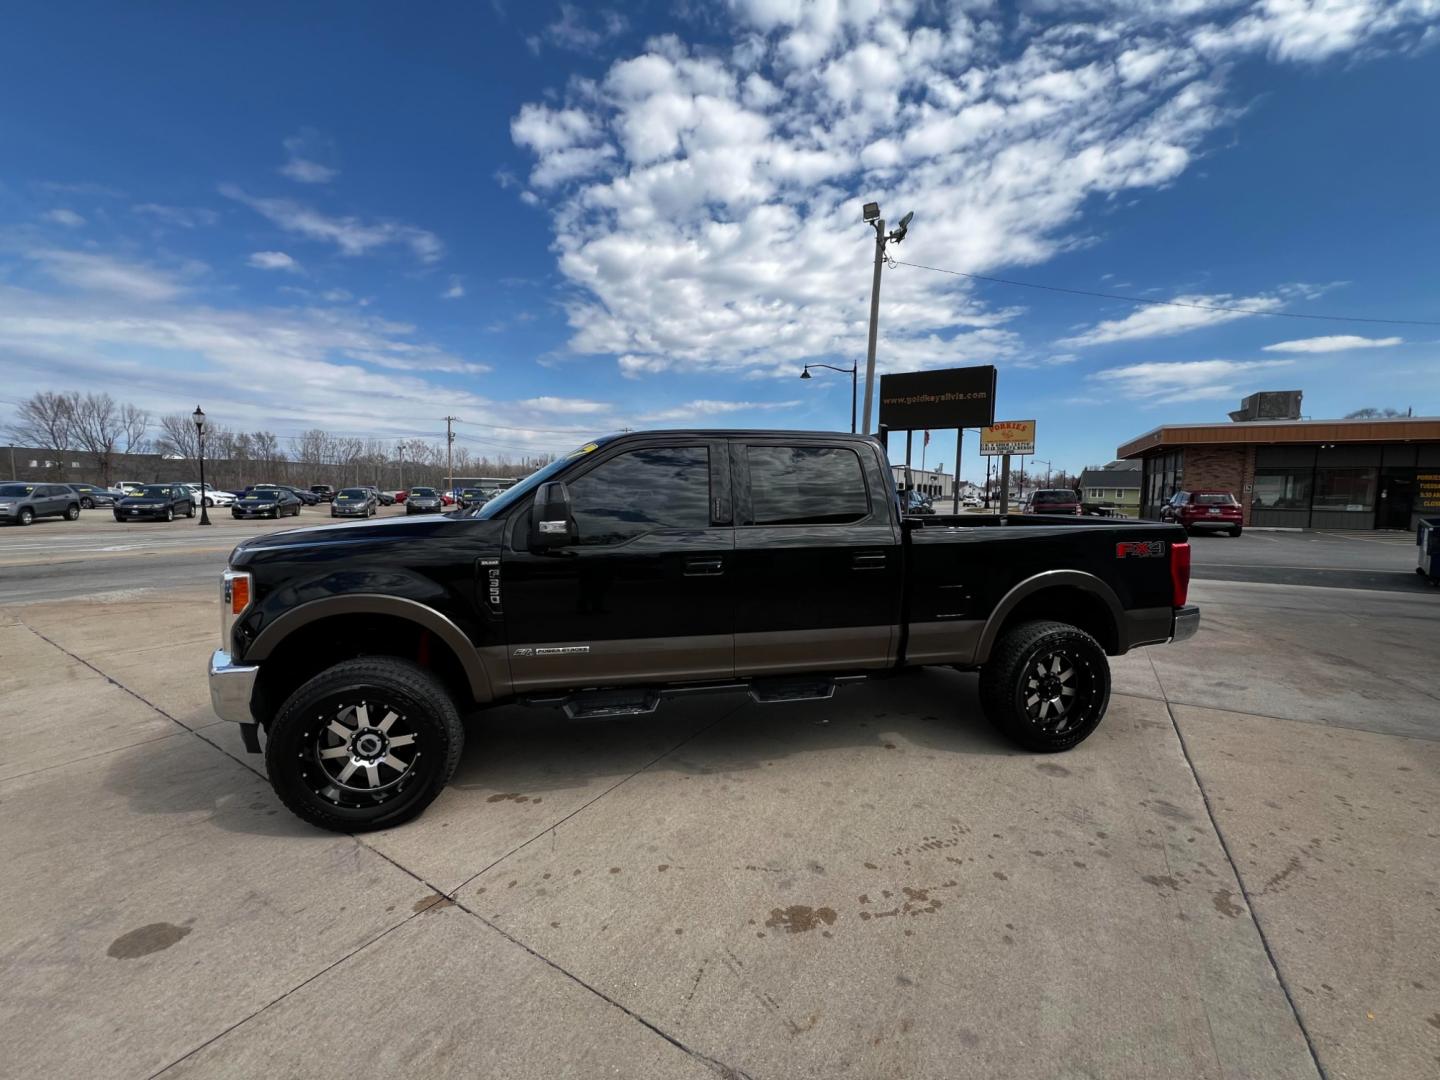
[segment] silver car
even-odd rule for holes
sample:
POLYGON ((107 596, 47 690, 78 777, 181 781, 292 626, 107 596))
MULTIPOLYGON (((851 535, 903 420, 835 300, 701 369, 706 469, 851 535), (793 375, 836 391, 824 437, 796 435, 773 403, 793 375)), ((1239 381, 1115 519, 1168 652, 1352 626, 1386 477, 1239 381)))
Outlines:
POLYGON ((407 515, 419 513, 439 513, 444 511, 444 503, 438 491, 430 487, 416 487, 411 489, 405 503, 407 515))

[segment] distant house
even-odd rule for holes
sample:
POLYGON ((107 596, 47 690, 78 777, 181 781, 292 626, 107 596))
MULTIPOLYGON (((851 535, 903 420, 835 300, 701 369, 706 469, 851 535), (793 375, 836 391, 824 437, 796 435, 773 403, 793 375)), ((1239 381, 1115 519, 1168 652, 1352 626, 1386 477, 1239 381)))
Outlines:
POLYGON ((1142 472, 1132 467, 1120 468, 1107 467, 1099 470, 1086 469, 1082 472, 1080 485, 1082 504, 1116 508, 1126 517, 1139 517, 1142 472))

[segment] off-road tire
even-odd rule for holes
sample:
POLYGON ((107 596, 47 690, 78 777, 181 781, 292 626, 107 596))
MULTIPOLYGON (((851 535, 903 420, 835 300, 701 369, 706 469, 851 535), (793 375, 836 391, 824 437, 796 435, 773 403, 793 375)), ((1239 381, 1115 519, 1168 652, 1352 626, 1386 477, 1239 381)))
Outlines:
POLYGON ((1110 670, 1104 650, 1093 637, 1073 625, 1052 621, 1025 622, 1007 631, 996 644, 981 671, 979 688, 982 706, 989 720, 1010 740, 1024 749, 1044 753, 1065 751, 1079 744, 1097 728, 1107 709, 1110 693, 1110 670), (1063 695, 1065 685, 1074 686, 1075 694, 1054 699, 1067 702, 1065 715, 1036 716, 1048 697, 1031 706, 1026 700, 1044 688, 1030 686, 1051 679, 1063 695), (1051 672, 1056 656, 1063 660, 1060 671, 1051 672), (1041 677, 1036 667, 1043 662, 1047 672, 1041 677), (1069 670, 1073 683, 1060 678, 1069 670))
POLYGON ((396 826, 419 815, 440 793, 453 775, 463 750, 464 732, 454 701, 436 677, 412 662, 393 657, 375 656, 343 661, 318 674, 293 693, 270 722, 265 752, 267 771, 276 794, 293 813, 318 827, 339 832, 354 832, 396 826), (376 805, 345 805, 315 789, 323 782, 317 742, 342 707, 352 699, 380 705, 371 715, 374 724, 385 711, 401 711, 404 723, 415 730, 417 751, 406 783, 376 805))

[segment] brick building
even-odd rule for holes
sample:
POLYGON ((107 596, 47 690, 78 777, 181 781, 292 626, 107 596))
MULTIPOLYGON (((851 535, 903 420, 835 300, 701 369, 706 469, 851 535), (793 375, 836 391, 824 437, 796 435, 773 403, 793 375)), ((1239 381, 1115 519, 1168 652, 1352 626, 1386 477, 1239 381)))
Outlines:
POLYGON ((1207 424, 1162 425, 1118 447, 1117 457, 1141 461, 1141 510, 1145 517, 1155 517, 1171 495, 1180 490, 1219 489, 1231 491, 1242 503, 1246 525, 1338 529, 1413 529, 1419 516, 1440 516, 1440 418, 1405 418, 1340 420, 1270 419, 1207 424))

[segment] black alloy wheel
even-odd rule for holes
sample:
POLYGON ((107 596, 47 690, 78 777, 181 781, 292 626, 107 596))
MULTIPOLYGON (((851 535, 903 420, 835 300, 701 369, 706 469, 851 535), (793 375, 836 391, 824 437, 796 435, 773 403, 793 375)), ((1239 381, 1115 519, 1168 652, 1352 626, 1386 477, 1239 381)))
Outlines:
POLYGON ((1024 623, 1007 632, 994 646, 990 659, 981 671, 980 696, 987 716, 1014 743, 1035 752, 1065 751, 1079 744, 1095 730, 1107 710, 1110 693, 1110 671, 1104 650, 1092 636, 1069 624, 1047 621, 1024 623))
POLYGON ((96 508, 93 499, 87 497, 82 499, 80 504, 83 509, 89 510, 96 508))
POLYGON ((290 697, 269 727, 266 749, 267 771, 278 797, 298 816, 324 829, 351 831, 396 825, 419 814, 443 789, 458 763, 465 736, 453 701, 435 676, 409 661, 381 656, 342 661, 309 681, 290 697))

